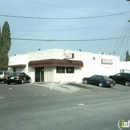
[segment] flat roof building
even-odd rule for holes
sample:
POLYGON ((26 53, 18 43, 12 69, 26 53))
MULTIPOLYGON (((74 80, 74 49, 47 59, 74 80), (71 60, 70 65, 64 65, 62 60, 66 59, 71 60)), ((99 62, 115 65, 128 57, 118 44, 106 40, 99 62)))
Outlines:
MULTIPOLYGON (((69 50, 55 49, 51 49, 49 50, 42 50, 21 55, 17 54, 9 57, 9 69, 13 72, 24 72, 29 75, 32 79, 32 82, 81 82, 83 77, 91 76, 92 75, 96 74, 105 75, 109 76, 110 75, 120 72, 121 68, 120 68, 124 63, 120 66, 121 62, 120 57, 111 55, 101 54, 96 54, 88 52, 77 51, 69 50)), ((126 66, 121 69, 125 69, 130 70, 129 65, 130 67, 130 65, 127 61, 127 66, 126 66)))

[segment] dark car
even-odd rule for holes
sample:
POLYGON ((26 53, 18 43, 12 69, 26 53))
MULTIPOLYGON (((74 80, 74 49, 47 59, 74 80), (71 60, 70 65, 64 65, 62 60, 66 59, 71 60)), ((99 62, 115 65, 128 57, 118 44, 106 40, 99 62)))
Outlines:
POLYGON ((90 77, 86 77, 82 79, 83 83, 88 84, 86 83, 90 84, 97 85, 100 87, 104 86, 109 87, 111 87, 115 85, 115 81, 106 76, 100 75, 94 75, 90 77))
POLYGON ((122 84, 126 86, 130 86, 130 73, 118 73, 114 75, 110 75, 109 77, 114 80, 115 80, 116 83, 122 84))
POLYGON ((18 72, 20 73, 17 72, 16 73, 12 73, 11 75, 6 78, 6 80, 7 84, 16 83, 21 83, 21 84, 25 83, 29 82, 27 83, 31 82, 31 77, 26 74, 22 72, 18 72))

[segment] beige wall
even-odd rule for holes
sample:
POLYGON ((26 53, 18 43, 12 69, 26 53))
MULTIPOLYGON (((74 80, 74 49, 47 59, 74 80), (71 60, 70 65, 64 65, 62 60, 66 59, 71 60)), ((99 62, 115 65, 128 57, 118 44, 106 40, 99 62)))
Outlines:
POLYGON ((56 73, 56 66, 54 69, 54 82, 60 82, 58 83, 67 82, 80 82, 82 79, 82 73, 81 68, 75 68, 75 69, 74 73, 56 73))
POLYGON ((28 70, 28 74, 31 78, 33 83, 34 81, 35 83, 35 68, 29 67, 28 70))
POLYGON ((44 82, 53 82, 54 80, 53 81, 54 77, 54 67, 44 67, 44 82))
POLYGON ((16 67, 16 72, 24 72, 27 73, 25 72, 26 68, 26 67, 16 67))

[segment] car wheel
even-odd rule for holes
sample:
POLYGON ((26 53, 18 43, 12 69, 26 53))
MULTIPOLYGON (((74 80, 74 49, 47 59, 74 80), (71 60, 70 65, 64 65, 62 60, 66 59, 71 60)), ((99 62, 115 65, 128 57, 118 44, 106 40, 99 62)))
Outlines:
POLYGON ((9 85, 11 83, 8 82, 7 84, 9 85))
POLYGON ((21 83, 22 84, 24 84, 24 80, 22 78, 21 83))
POLYGON ((31 83, 31 77, 27 82, 27 83, 31 83))
POLYGON ((114 85, 115 84, 111 84, 110 87, 113 87, 114 85))
POLYGON ((87 80, 84 80, 84 83, 87 84, 87 80))
POLYGON ((4 78, 4 83, 6 83, 6 80, 4 78))
POLYGON ((99 83, 99 87, 102 87, 104 85, 101 83, 99 83))
POLYGON ((130 84, 129 80, 128 82, 127 80, 125 83, 125 86, 129 86, 130 84))

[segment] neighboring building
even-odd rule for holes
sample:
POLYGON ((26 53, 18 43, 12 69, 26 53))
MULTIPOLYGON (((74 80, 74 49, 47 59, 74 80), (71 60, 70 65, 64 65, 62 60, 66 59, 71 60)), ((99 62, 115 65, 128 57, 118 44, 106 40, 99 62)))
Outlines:
POLYGON ((9 69, 13 71, 13 72, 17 72, 21 71, 26 73, 31 77, 33 82, 81 82, 83 77, 85 77, 90 76, 94 74, 111 75, 120 72, 120 69, 126 70, 124 69, 130 70, 130 61, 125 67, 121 61, 120 63, 120 57, 115 56, 111 55, 101 54, 96 54, 87 52, 77 51, 67 50, 55 49, 51 49, 49 50, 42 50, 35 52, 31 52, 23 55, 19 55, 17 54, 13 56, 9 57, 9 69), (119 67, 123 66, 122 68, 119 67))
POLYGON ((13 72, 24 72, 28 73, 28 55, 26 54, 22 55, 16 54, 10 57, 9 58, 9 64, 8 67, 9 65, 9 70, 13 72))
POLYGON ((120 62, 120 72, 123 72, 130 73, 130 61, 123 61, 125 62, 120 62))

